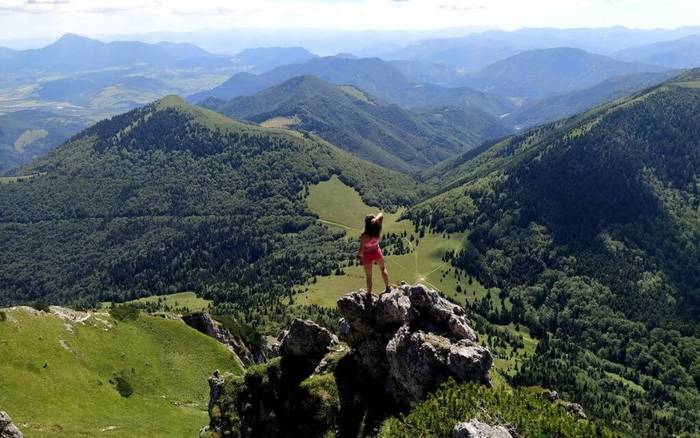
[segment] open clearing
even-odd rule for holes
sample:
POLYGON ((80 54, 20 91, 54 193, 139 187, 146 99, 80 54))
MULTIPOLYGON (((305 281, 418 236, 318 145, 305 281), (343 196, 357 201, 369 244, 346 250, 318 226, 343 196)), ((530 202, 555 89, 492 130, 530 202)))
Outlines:
MULTIPOLYGON (((419 237, 410 221, 400 219, 401 211, 385 214, 384 233, 407 233, 406 242, 412 249, 411 253, 400 255, 388 255, 385 259, 392 283, 415 283, 419 282, 442 292, 461 303, 468 299, 479 299, 489 292, 474 279, 471 284, 463 277, 458 278, 450 264, 443 261, 444 254, 448 251, 460 249, 465 235, 460 233, 448 234, 426 233, 423 238, 419 237), (458 283, 463 291, 461 295, 456 293, 458 283)), ((322 223, 345 230, 348 236, 354 239, 361 233, 365 216, 378 210, 365 204, 357 192, 334 176, 329 180, 318 184, 310 188, 307 202, 310 209, 318 215, 322 223)), ((365 287, 363 266, 351 266, 344 269, 346 275, 318 277, 316 283, 308 283, 298 288, 304 292, 295 296, 296 304, 315 304, 327 307, 334 307, 337 300, 345 293, 365 287)), ((375 267, 375 289, 381 291, 382 287, 381 278, 375 267)), ((354 254, 349 254, 347 258, 352 258, 354 254)))

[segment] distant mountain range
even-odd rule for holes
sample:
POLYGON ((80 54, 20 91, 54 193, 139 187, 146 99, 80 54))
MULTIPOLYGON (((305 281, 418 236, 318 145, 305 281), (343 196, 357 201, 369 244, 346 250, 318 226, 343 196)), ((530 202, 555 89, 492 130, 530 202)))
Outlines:
POLYGON ((233 61, 237 69, 248 71, 252 73, 261 73, 283 65, 304 63, 318 56, 301 47, 270 47, 268 48, 256 48, 246 49, 233 56, 233 61))
POLYGON ((393 60, 415 60, 439 63, 466 73, 474 72, 496 62, 524 51, 539 49, 562 47, 579 48, 590 52, 611 55, 616 52, 632 47, 673 40, 695 34, 700 34, 700 27, 684 27, 672 30, 662 29, 642 30, 617 27, 604 28, 557 29, 551 28, 526 28, 513 31, 491 30, 450 38, 427 39, 407 45, 398 49, 376 54, 384 59, 393 60))
MULTIPOLYGON (((336 85, 352 85, 389 102, 396 103, 408 108, 446 106, 473 106, 493 115, 499 115, 512 110, 512 103, 506 99, 476 91, 467 87, 449 88, 434 84, 410 81, 401 69, 409 68, 417 70, 426 68, 425 64, 414 63, 400 67, 377 58, 363 58, 355 59, 342 56, 315 58, 305 63, 279 67, 263 74, 237 73, 222 84, 212 89, 189 96, 188 101, 199 102, 211 97, 224 100, 229 100, 238 96, 251 95, 297 76, 311 75, 336 85)), ((413 77, 431 74, 414 71, 413 77)), ((428 64, 429 69, 434 68, 428 64)))
POLYGON ((111 67, 120 67, 142 63, 148 65, 174 66, 185 60, 195 60, 211 62, 212 59, 227 59, 218 55, 212 54, 194 45, 185 43, 163 43, 151 44, 135 41, 119 41, 107 43, 73 34, 66 34, 55 42, 43 48, 18 51, 4 49, 1 56, 4 61, 0 65, 0 71, 33 70, 67 72, 85 70, 101 69, 111 67))
POLYGON ((541 99, 590 87, 612 77, 631 74, 663 71, 664 67, 619 61, 606 56, 593 54, 574 48, 554 48, 528 51, 497 62, 457 82, 457 84, 467 86, 499 96, 534 99, 541 99))
POLYGON ((413 112, 383 101, 351 85, 334 85, 312 76, 299 76, 251 96, 240 96, 223 104, 210 102, 205 104, 228 116, 247 120, 267 126, 285 127, 317 134, 331 143, 367 160, 397 170, 414 172, 478 145, 485 140, 506 135, 510 132, 499 120, 475 108, 469 110, 444 112, 436 111, 413 112))
POLYGON ((670 68, 687 68, 700 67, 700 30, 699 33, 675 40, 662 42, 658 42, 646 45, 633 47, 619 51, 612 55, 617 58, 628 61, 659 65, 670 68))

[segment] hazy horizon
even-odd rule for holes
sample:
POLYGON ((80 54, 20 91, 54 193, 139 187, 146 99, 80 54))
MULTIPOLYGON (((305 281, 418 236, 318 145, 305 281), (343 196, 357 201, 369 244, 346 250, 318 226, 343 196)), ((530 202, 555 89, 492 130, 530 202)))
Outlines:
POLYGON ((510 30, 547 27, 560 29, 625 27, 631 29, 671 29, 697 25, 697 18, 700 14, 700 4, 691 0, 673 0, 665 2, 645 0, 565 0, 554 3, 543 0, 528 0, 517 2, 510 0, 443 0, 439 2, 428 0, 268 0, 246 1, 203 0, 198 2, 149 0, 107 0, 96 2, 85 0, 0 0, 0 40, 51 40, 69 32, 99 38, 169 32, 194 32, 231 30, 270 31, 343 31, 445 33, 473 28, 510 30))

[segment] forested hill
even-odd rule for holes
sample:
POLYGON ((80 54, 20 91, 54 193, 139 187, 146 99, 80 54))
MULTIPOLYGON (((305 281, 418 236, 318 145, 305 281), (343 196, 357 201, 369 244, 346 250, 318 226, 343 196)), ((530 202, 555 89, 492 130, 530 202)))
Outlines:
POLYGON ((696 433, 700 430, 700 261, 700 71, 695 70, 645 91, 571 119, 552 124, 497 143, 478 156, 466 155, 433 174, 434 183, 448 189, 442 194, 413 208, 411 217, 439 230, 471 230, 464 249, 455 255, 453 262, 486 285, 500 288, 505 307, 485 300, 476 307, 494 322, 526 324, 541 340, 536 356, 520 369, 516 382, 553 387, 581 403, 597 417, 607 418, 613 425, 638 436, 663 436, 681 432, 696 433))
POLYGON ((339 260, 345 260, 345 244, 339 235, 317 225, 304 200, 305 187, 335 175, 358 190, 368 203, 388 209, 414 201, 416 183, 406 177, 355 158, 328 143, 296 133, 235 122, 214 112, 190 106, 177 97, 168 97, 154 104, 114 117, 85 130, 47 156, 31 164, 22 171, 41 175, 25 182, 0 185, 0 244, 3 248, 0 266, 0 305, 42 300, 58 303, 90 304, 100 300, 120 300, 138 295, 187 290, 202 290, 209 296, 236 303, 270 300, 312 275, 330 273, 339 260))
POLYGON ((347 85, 334 85, 312 76, 299 76, 251 96, 237 97, 216 109, 225 115, 267 125, 272 124, 315 133, 332 143, 360 157, 392 169, 409 172, 413 172, 472 148, 487 139, 502 137, 511 132, 496 118, 474 108, 439 110, 410 111, 383 101, 353 86, 347 85), (457 113, 468 112, 470 117, 455 123, 447 122, 445 113, 457 113))

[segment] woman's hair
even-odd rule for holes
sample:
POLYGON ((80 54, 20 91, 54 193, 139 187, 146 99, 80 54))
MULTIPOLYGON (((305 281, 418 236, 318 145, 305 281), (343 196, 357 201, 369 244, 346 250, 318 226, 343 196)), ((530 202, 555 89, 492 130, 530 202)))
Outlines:
POLYGON ((373 219, 375 218, 375 215, 371 214, 365 217, 364 226, 364 233, 362 234, 372 237, 378 237, 381 233, 382 226, 380 222, 373 223, 373 219))

